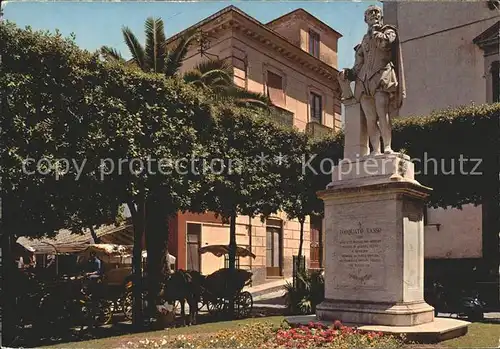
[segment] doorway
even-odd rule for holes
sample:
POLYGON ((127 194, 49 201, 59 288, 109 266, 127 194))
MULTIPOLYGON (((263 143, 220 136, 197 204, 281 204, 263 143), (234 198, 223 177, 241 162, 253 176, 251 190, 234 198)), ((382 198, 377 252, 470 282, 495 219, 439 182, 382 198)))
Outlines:
POLYGON ((192 270, 196 271, 201 272, 201 256, 199 250, 201 246, 201 224, 191 223, 187 223, 187 235, 186 233, 187 241, 187 249, 186 253, 187 261, 186 265, 188 270, 192 270))
POLYGON ((272 219, 268 219, 266 223, 266 277, 277 277, 282 276, 282 248, 283 240, 282 227, 281 220, 272 219))

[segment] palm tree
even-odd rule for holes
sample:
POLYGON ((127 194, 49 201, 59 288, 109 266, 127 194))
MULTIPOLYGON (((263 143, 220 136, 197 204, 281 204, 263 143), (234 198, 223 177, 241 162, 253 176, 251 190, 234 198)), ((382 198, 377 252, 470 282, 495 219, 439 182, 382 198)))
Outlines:
POLYGON ((115 49, 108 46, 102 46, 100 50, 101 55, 106 59, 115 60, 136 66, 145 72, 163 73, 167 77, 172 77, 177 74, 188 51, 191 44, 196 40, 197 36, 194 32, 189 32, 180 39, 178 44, 171 50, 168 49, 164 29, 163 19, 150 17, 145 20, 145 31, 146 41, 144 47, 139 41, 135 34, 126 26, 122 28, 123 37, 126 44, 132 57, 130 60, 126 61, 122 55, 115 49))
MULTIPOLYGON (((144 47, 139 41, 133 32, 127 27, 122 28, 123 37, 132 57, 128 62, 114 47, 102 46, 99 52, 105 59, 114 60, 136 66, 144 72, 151 72, 162 73, 167 77, 173 77, 177 75, 191 45, 197 40, 198 36, 193 32, 189 32, 180 38, 178 43, 172 50, 168 50, 164 30, 163 19, 148 17, 145 22, 145 30, 146 42, 144 47)), ((200 63, 182 76, 185 82, 192 84, 200 88, 210 91, 215 100, 231 100, 236 104, 252 108, 269 109, 271 104, 269 98, 263 94, 251 92, 237 86, 234 81, 232 68, 225 60, 218 59, 208 59, 200 63)))
POLYGON ((183 75, 184 81, 206 90, 210 90, 211 94, 215 100, 230 100, 239 105, 252 108, 269 109, 272 104, 266 95, 249 91, 238 86, 234 82, 233 69, 225 60, 217 59, 208 59, 197 64, 194 68, 183 75))

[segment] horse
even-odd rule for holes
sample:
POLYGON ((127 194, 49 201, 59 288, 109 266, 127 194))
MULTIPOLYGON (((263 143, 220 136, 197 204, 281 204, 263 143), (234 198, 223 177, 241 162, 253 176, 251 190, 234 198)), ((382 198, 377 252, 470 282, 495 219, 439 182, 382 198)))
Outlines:
POLYGON ((181 316, 183 320, 183 325, 186 325, 185 303, 187 302, 189 306, 189 325, 195 325, 198 311, 198 304, 200 301, 205 277, 200 272, 192 270, 177 270, 166 277, 161 293, 162 298, 166 301, 172 304, 176 301, 180 301, 181 311, 181 316))

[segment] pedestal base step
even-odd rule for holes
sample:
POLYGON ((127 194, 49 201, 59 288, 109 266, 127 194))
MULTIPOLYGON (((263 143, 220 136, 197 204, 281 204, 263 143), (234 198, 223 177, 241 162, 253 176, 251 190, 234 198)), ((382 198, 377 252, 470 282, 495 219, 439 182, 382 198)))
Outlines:
MULTIPOLYGON (((468 331, 469 322, 455 319, 445 318, 434 318, 434 321, 428 323, 412 326, 389 326, 373 325, 353 324, 345 323, 344 326, 356 326, 360 331, 367 332, 382 332, 387 334, 398 335, 405 334, 406 340, 409 342, 423 343, 427 344, 436 343, 465 335, 468 331)), ((332 325, 334 321, 322 320, 318 320, 316 315, 305 315, 303 316, 289 316, 284 319, 291 325, 306 325, 312 322, 318 322, 328 326, 332 325)))
POLYGON ((399 326, 414 326, 434 321, 434 308, 423 301, 419 302, 387 304, 387 303, 368 302, 358 303, 350 301, 326 299, 316 307, 316 317, 321 320, 339 320, 346 323, 362 323, 368 325, 399 326))

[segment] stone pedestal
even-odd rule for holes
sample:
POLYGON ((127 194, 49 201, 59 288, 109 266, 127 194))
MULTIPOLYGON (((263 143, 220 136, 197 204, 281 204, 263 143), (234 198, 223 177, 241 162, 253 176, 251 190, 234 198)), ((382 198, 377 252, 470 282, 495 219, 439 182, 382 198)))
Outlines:
POLYGON ((343 322, 366 325, 411 326, 432 322, 434 318, 434 309, 425 302, 423 297, 424 267, 424 236, 423 215, 424 201, 432 189, 423 186, 414 180, 413 166, 408 157, 400 154, 392 154, 373 157, 364 157, 354 161, 344 160, 334 171, 332 181, 326 190, 318 194, 325 202, 325 301, 316 307, 318 320, 339 320, 343 322))

